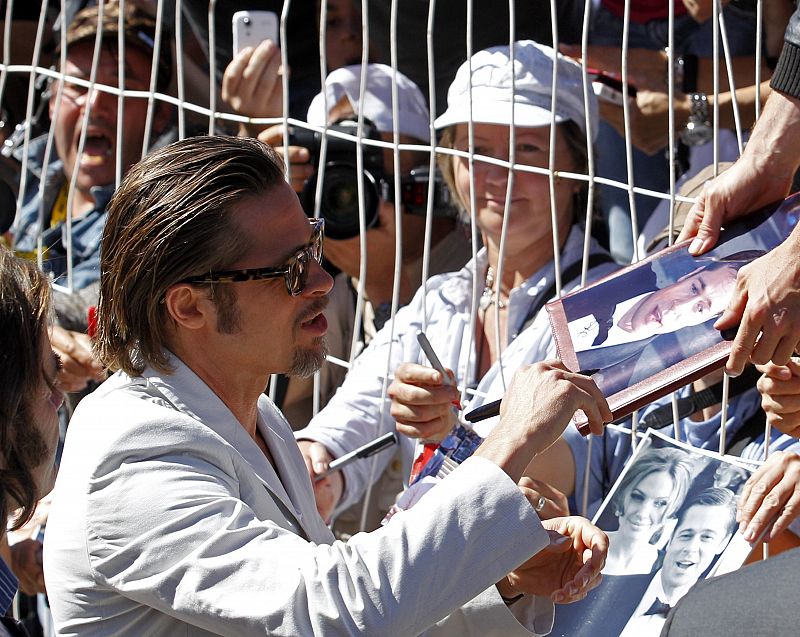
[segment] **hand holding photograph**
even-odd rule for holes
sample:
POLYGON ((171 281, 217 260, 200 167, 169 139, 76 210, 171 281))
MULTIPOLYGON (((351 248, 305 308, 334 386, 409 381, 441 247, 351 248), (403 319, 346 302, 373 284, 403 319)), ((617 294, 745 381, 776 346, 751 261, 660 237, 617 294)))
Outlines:
POLYGON ((740 568, 752 549, 738 532, 735 517, 737 495, 754 468, 738 459, 696 449, 651 431, 642 440, 635 454, 601 506, 594 521, 609 536, 609 551, 602 582, 581 602, 557 607, 552 636, 587 637, 658 637, 669 609, 699 580, 740 568))
MULTIPOLYGON (((699 258, 688 254, 688 242, 674 245, 585 288, 567 295, 547 305, 559 357, 570 370, 598 369, 592 377, 607 399, 616 420, 723 365, 729 353, 731 341, 712 326, 725 309, 734 290, 739 269, 776 247, 791 233, 800 214, 800 193, 724 229, 717 247, 699 258)), ((586 418, 579 411, 574 420, 581 431, 586 418)))

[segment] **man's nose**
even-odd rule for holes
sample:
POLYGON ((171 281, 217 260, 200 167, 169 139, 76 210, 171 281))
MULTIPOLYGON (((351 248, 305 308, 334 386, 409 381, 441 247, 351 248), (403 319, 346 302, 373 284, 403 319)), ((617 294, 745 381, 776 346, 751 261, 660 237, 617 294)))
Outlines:
POLYGON ((322 296, 328 294, 331 290, 333 286, 333 279, 329 273, 315 260, 311 258, 307 279, 302 294, 305 296, 322 296))
POLYGON ((700 536, 695 536, 686 543, 684 547, 684 553, 690 556, 697 556, 699 553, 701 542, 700 536))
POLYGON ((97 116, 101 116, 111 122, 116 121, 117 111, 117 96, 113 94, 95 87, 88 96, 85 107, 89 110, 90 114, 97 116))

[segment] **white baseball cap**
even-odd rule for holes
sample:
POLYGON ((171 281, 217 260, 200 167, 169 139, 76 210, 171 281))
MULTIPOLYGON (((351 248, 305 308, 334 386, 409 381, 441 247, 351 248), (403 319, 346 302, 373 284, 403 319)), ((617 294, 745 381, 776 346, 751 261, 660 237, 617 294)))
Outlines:
MULTIPOLYGON (((366 89, 363 104, 359 105, 362 66, 358 64, 340 68, 329 74, 326 80, 324 90, 327 95, 328 112, 340 101, 343 96, 347 96, 355 113, 359 113, 372 121, 380 132, 389 133, 393 132, 392 113, 392 68, 385 64, 367 64, 366 75, 366 89)), ((398 90, 399 132, 424 142, 430 140, 429 119, 429 110, 424 96, 415 83, 398 70, 396 76, 398 90)), ((306 119, 308 123, 324 127, 329 115, 325 112, 323 94, 319 93, 312 101, 309 107, 306 119)))
MULTIPOLYGON (((555 51, 551 47, 528 40, 514 42, 512 61, 509 46, 495 46, 476 53, 472 56, 472 120, 477 123, 510 124, 512 115, 512 77, 514 81, 513 106, 514 122, 517 126, 540 127, 550 126, 553 67, 557 63, 557 94, 555 121, 559 123, 569 120, 574 121, 585 134, 586 126, 583 93, 582 69, 579 64, 555 51)), ((439 129, 470 120, 469 60, 462 64, 448 90, 448 109, 434 121, 435 127, 439 129)), ((589 110, 593 139, 598 131, 598 108, 596 98, 590 89, 589 94, 589 110)))

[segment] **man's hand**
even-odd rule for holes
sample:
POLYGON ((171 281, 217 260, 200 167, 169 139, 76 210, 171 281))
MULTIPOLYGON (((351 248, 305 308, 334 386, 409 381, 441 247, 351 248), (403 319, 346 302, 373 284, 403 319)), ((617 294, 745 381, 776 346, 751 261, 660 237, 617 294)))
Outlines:
POLYGON ((62 367, 58 375, 58 383, 65 391, 70 392, 83 390, 92 379, 101 382, 106 378, 106 373, 103 367, 94 356, 90 339, 86 334, 70 331, 56 325, 52 327, 50 338, 52 348, 60 358, 62 367))
POLYGON ((746 153, 727 170, 714 179, 706 183, 697 201, 688 214, 678 241, 694 239, 689 249, 692 254, 699 255, 714 247, 718 239, 720 230, 723 224, 785 197, 788 193, 791 183, 791 175, 786 179, 776 179, 775 174, 770 171, 767 158, 749 155, 746 153))
POLYGON ((694 239, 689 249, 692 254, 699 255, 713 248, 717 241, 721 226, 727 222, 783 198, 788 194, 795 171, 800 164, 800 155, 796 152, 797 142, 800 137, 800 100, 794 99, 776 91, 772 91, 741 157, 732 166, 713 181, 707 182, 697 202, 688 215, 678 240, 694 239))
POLYGON ((749 542, 756 540, 763 530, 770 526, 771 520, 776 519, 764 539, 770 541, 784 531, 800 512, 800 456, 792 452, 777 451, 771 454, 768 459, 749 479, 742 488, 737 507, 737 518, 740 530, 749 542))
POLYGON ((600 583, 608 549, 608 539, 605 533, 584 518, 574 516, 557 518, 542 522, 551 537, 551 544, 497 583, 498 590, 503 597, 512 598, 522 593, 550 597, 555 603, 570 603, 584 598, 586 594, 600 583))
POLYGON ((341 471, 336 471, 324 478, 317 480, 318 476, 324 473, 328 468, 329 464, 334 458, 322 444, 308 440, 299 440, 298 445, 305 461, 313 487, 318 511, 324 522, 329 523, 334 509, 343 495, 344 481, 341 471))
POLYGON ((757 259, 739 270, 735 287, 727 309, 713 326, 720 330, 738 328, 725 369, 732 375, 739 375, 750 360, 758 365, 771 361, 778 365, 786 365, 800 342, 800 263, 797 242, 789 239, 771 252, 757 259))
POLYGON ((455 386, 453 371, 446 370, 452 384, 445 384, 442 374, 435 369, 414 363, 403 363, 395 370, 394 379, 388 389, 388 395, 392 398, 391 414, 397 423, 398 432, 409 437, 427 440, 442 440, 452 428, 457 420, 453 410, 453 401, 459 398, 458 392, 455 386))
POLYGON ((585 413, 591 433, 602 434, 603 423, 611 422, 612 416, 606 400, 592 379, 583 375, 567 371, 560 361, 554 360, 521 367, 517 370, 501 403, 499 423, 475 453, 490 460, 499 466, 516 482, 520 480, 527 466, 534 456, 546 450, 561 434, 576 411, 580 409, 585 413))
MULTIPOLYGON (((249 117, 281 117, 283 104, 282 95, 282 78, 283 72, 279 47, 270 40, 265 40, 255 48, 247 47, 238 53, 225 70, 222 83, 222 98, 237 114, 249 117)), ((262 125, 242 124, 239 131, 242 136, 255 136, 266 127, 262 125)))
POLYGON ((766 414, 768 424, 782 433, 789 435, 796 438, 800 438, 800 359, 794 357, 784 366, 769 364, 757 367, 763 374, 758 383, 758 388, 762 396, 762 407, 766 414))
POLYGON ((12 562, 10 567, 19 580, 20 590, 27 595, 34 595, 38 593, 46 593, 43 569, 42 553, 43 549, 42 542, 37 539, 25 539, 10 546, 11 558, 12 562))
MULTIPOLYGON (((796 147, 800 134, 800 101, 774 90, 770 95, 742 156, 734 165, 706 186, 688 216, 678 240, 693 239, 688 251, 696 255, 704 253, 716 244, 721 226, 728 221, 782 198, 788 194, 794 174, 800 163, 796 147)), ((800 304, 800 261, 797 256, 800 245, 800 232, 796 227, 789 238, 776 249, 740 270, 735 290, 728 308, 715 325, 719 330, 739 326, 726 369, 733 374, 740 373, 748 359, 759 364, 770 360, 779 365, 785 364, 800 339, 800 320, 796 317, 800 304), (763 335, 756 346, 757 337, 763 330, 763 335)))

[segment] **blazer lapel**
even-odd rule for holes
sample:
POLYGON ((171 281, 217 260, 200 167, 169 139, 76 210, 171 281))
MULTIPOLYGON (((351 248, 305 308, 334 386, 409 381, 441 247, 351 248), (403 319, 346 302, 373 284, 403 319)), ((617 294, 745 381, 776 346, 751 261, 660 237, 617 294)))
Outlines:
MULTIPOLYGON (((252 469, 276 502, 290 525, 301 535, 307 534, 302 519, 309 516, 302 509, 307 508, 302 498, 297 498, 295 491, 298 478, 286 462, 286 456, 294 451, 299 456, 296 444, 292 439, 285 445, 285 436, 273 433, 274 428, 259 420, 258 424, 277 466, 278 474, 256 443, 249 435, 218 396, 189 368, 179 358, 172 356, 170 362, 175 372, 165 377, 149 367, 142 374, 174 408, 192 417, 216 433, 237 450, 252 469), (290 485, 291 495, 285 485, 290 485)), ((265 413, 264 404, 272 405, 263 395, 259 400, 259 419, 263 418, 265 413)), ((307 481, 307 473, 300 458, 307 481)), ((284 420, 279 415, 277 420, 284 420)), ((278 415, 277 408, 272 407, 278 415)), ((311 496, 313 504, 313 490, 311 496)))
POLYGON ((333 538, 330 530, 321 518, 316 508, 315 497, 306 466, 298 447, 291 429, 279 410, 265 395, 259 399, 259 413, 260 419, 258 425, 271 453, 277 469, 282 478, 281 483, 288 500, 294 505, 294 515, 307 538, 317 542, 329 541, 333 538))

